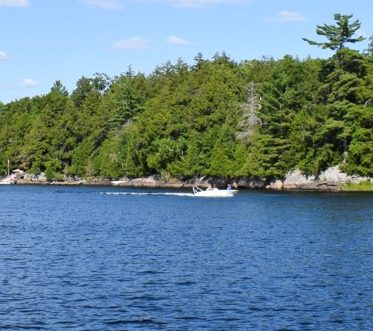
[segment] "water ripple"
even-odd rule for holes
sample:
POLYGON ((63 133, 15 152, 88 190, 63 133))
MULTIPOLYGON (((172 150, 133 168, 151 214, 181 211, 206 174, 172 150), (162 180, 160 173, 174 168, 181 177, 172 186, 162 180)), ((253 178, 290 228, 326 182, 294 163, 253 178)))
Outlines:
POLYGON ((370 330, 373 324, 372 303, 373 207, 371 194, 311 194, 246 192, 230 200, 210 200, 190 199, 188 191, 133 191, 105 188, 109 194, 102 194, 103 188, 78 187, 58 189, 51 187, 27 187, 19 186, 0 192, 0 330, 231 330, 370 330))

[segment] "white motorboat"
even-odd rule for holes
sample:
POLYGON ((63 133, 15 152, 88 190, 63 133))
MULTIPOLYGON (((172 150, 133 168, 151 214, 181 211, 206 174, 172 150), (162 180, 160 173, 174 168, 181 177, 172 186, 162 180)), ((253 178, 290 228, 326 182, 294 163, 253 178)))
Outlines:
POLYGON ((193 187, 193 192, 194 196, 201 197, 233 197, 237 194, 238 190, 228 189, 220 190, 222 189, 215 188, 203 190, 201 188, 194 186, 193 187))
POLYGON ((115 181, 111 181, 112 185, 116 186, 120 186, 122 184, 126 182, 127 181, 121 180, 117 180, 115 181))

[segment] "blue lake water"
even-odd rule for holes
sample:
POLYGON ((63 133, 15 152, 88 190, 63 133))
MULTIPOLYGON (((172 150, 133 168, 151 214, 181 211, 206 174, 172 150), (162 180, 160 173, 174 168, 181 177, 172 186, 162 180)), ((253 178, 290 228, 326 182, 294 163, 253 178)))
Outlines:
POLYGON ((0 186, 0 329, 15 330, 373 330, 373 195, 358 193, 276 193, 252 191, 241 192, 234 198, 213 199, 188 196, 189 192, 174 190, 143 190, 97 187, 0 186))

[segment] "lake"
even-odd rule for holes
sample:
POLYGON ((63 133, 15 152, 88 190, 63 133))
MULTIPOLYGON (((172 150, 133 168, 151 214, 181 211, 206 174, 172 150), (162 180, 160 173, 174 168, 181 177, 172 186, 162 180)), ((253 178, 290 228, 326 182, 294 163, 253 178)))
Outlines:
POLYGON ((189 191, 132 189, 99 187, 17 186, 0 186, 0 329, 9 330, 311 330, 373 330, 373 193, 301 193, 242 191, 234 198, 198 198, 191 196, 189 191))

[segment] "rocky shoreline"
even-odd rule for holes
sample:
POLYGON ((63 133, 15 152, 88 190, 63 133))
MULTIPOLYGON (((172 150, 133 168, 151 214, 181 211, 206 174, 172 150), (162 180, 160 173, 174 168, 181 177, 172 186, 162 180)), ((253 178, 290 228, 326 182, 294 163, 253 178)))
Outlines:
POLYGON ((307 176, 299 170, 296 170, 287 174, 284 179, 271 181, 265 179, 239 178, 233 179, 228 181, 224 179, 211 177, 195 178, 187 181, 171 180, 165 180, 156 175, 143 178, 123 178, 119 180, 113 181, 106 179, 93 178, 89 179, 83 179, 76 177, 66 177, 62 180, 49 181, 44 174, 36 175, 32 175, 21 172, 15 172, 15 183, 23 185, 69 185, 73 186, 80 185, 98 185, 140 188, 170 188, 174 189, 191 188, 194 186, 207 187, 209 183, 213 183, 220 188, 224 188, 229 182, 234 188, 245 189, 262 189, 280 191, 319 191, 332 192, 345 191, 344 185, 349 184, 358 184, 362 182, 373 183, 373 178, 357 176, 350 176, 340 171, 338 166, 329 168, 318 176, 307 176))
POLYGON ((207 187, 209 183, 213 183, 220 188, 224 188, 230 183, 234 188, 243 189, 257 189, 293 191, 321 191, 330 192, 347 191, 344 187, 347 184, 358 184, 364 182, 373 183, 373 178, 357 176, 351 176, 341 172, 338 166, 329 168, 318 176, 307 176, 298 170, 288 173, 283 180, 269 181, 265 179, 239 178, 228 181, 221 178, 205 178, 201 179, 195 178, 186 182, 174 181, 165 181, 157 176, 153 176, 146 178, 138 178, 134 179, 124 178, 122 180, 114 181, 112 185, 127 187, 170 188, 190 188, 194 186, 207 187))

